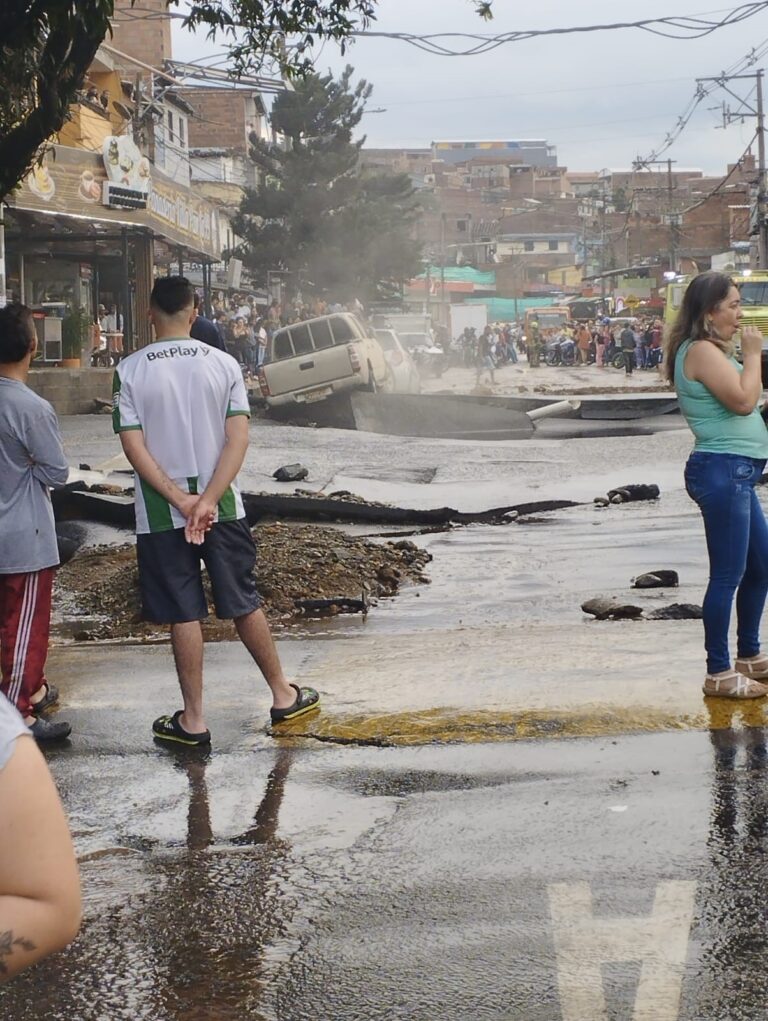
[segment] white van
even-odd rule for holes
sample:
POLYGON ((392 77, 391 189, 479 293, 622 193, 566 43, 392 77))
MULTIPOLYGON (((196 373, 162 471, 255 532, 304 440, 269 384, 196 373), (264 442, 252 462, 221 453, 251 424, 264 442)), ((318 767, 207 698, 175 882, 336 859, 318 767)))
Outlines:
POLYGON ((262 396, 269 407, 318 402, 344 390, 363 388, 373 392, 380 389, 391 389, 391 373, 379 342, 351 313, 338 313, 292 324, 275 331, 267 348, 267 357, 258 374, 262 396))

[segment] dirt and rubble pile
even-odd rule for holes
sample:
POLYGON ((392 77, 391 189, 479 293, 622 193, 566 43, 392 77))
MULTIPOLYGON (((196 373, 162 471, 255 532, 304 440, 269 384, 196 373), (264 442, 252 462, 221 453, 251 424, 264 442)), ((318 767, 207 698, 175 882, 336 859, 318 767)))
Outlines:
MULTIPOLYGON (((338 530, 314 526, 293 526, 277 523, 253 529, 258 548, 256 572, 258 587, 265 601, 265 611, 273 624, 289 625, 301 615, 296 600, 333 599, 343 597, 374 602, 380 597, 395 595, 403 584, 429 582, 423 571, 432 556, 408 540, 378 543, 366 538, 351 537, 338 530)), ((55 619, 67 625, 63 630, 81 640, 152 637, 166 629, 141 621, 135 550, 131 545, 116 547, 98 547, 80 552, 58 572, 54 606, 55 619), (84 623, 78 631, 77 619, 84 623)), ((231 622, 219 621, 212 617, 203 624, 207 640, 230 639, 234 633, 231 622)))

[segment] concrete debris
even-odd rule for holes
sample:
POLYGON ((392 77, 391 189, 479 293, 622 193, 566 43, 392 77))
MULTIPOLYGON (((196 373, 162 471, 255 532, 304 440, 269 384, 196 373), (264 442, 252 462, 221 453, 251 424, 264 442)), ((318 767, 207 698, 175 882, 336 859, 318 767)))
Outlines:
POLYGON ((679 583, 679 576, 677 572, 673 570, 662 569, 642 574, 633 579, 631 583, 632 587, 640 589, 647 589, 669 587, 678 587, 679 583))
POLYGON ((295 601, 296 608, 306 616, 322 616, 335 615, 341 613, 361 613, 366 616, 370 607, 364 593, 362 599, 355 599, 348 597, 340 597, 329 599, 300 599, 295 601))
POLYGON ((659 486, 655 484, 631 484, 610 490, 607 495, 610 502, 615 504, 622 503, 640 501, 651 501, 659 498, 660 494, 659 486))
POLYGON ((642 607, 625 603, 615 597, 597 597, 584 602, 581 607, 582 611, 600 620, 642 619, 651 620, 686 620, 701 619, 703 615, 701 607, 693 604, 683 603, 677 603, 662 607, 645 614, 642 607))
POLYGON ((703 618, 703 612, 702 607, 694 604, 684 603, 675 603, 668 606, 657 609, 648 614, 648 620, 699 620, 703 618))
MULTIPOLYGON (((538 501, 490 509, 486 511, 464 513, 452 508, 410 509, 369 501, 344 491, 337 491, 328 495, 303 489, 297 493, 242 493, 249 526, 267 518, 376 523, 437 526, 441 525, 481 523, 508 524, 525 515, 548 512, 578 506, 574 501, 564 500, 538 501)), ((56 519, 96 521, 122 528, 132 528, 135 522, 132 489, 120 490, 120 497, 98 493, 81 481, 52 491, 52 500, 56 519)))
POLYGON ((273 474, 273 478, 280 482, 296 482, 301 481, 307 478, 309 474, 308 469, 299 463, 295 463, 278 468, 273 474))
POLYGON ((103 495, 120 496, 126 496, 126 490, 122 487, 117 485, 102 483, 91 485, 89 491, 92 493, 103 495))
POLYGON ((595 617, 599 620, 614 619, 639 619, 643 614, 642 607, 622 602, 615 597, 596 597, 583 603, 581 607, 582 611, 595 617))

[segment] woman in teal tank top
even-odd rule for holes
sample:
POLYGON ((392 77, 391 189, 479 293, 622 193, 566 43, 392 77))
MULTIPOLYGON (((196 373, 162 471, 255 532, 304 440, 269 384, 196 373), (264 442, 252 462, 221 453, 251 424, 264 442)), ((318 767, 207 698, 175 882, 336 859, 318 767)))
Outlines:
POLYGON ((741 317, 740 293, 729 276, 711 271, 695 277, 686 290, 678 318, 666 342, 666 374, 676 389, 681 410, 696 440, 684 472, 687 492, 700 508, 704 522, 710 569, 703 609, 707 671, 703 689, 706 695, 733 698, 756 698, 768 695, 768 655, 761 653, 759 631, 768 588, 768 527, 754 488, 762 476, 768 456, 768 430, 760 413, 762 336, 754 326, 743 329, 741 340, 743 367, 734 358, 734 339, 741 317), (734 596, 737 610, 737 656, 733 667, 727 642, 734 596))

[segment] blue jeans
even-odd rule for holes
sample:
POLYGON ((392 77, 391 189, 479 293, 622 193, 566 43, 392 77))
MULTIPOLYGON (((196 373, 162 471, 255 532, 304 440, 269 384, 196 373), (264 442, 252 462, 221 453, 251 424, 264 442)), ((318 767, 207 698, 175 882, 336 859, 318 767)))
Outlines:
POLYGON ((710 567, 709 582, 703 605, 703 612, 708 674, 718 673, 731 668, 728 644, 728 633, 734 596, 736 592, 737 624, 737 657, 749 657, 760 652, 759 628, 768 590, 768 527, 754 488, 763 473, 766 461, 734 454, 695 452, 690 456, 685 469, 686 491, 699 507, 703 515, 710 567))

